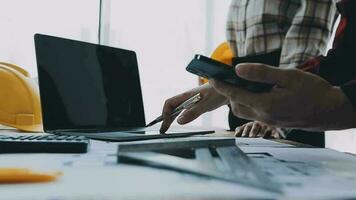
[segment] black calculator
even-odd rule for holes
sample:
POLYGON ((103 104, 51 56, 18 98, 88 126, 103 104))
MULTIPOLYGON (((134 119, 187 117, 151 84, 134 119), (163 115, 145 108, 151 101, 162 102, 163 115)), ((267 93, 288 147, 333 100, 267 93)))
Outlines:
POLYGON ((88 150, 89 140, 82 136, 53 135, 51 134, 27 134, 25 135, 0 135, 0 153, 86 153, 88 150))

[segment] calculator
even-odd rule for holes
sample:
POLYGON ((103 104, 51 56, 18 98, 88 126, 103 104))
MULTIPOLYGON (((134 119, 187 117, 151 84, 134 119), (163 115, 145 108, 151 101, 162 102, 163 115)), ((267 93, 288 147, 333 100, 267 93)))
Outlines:
POLYGON ((86 153, 88 150, 89 140, 83 136, 77 136, 57 135, 47 134, 43 135, 35 134, 28 134, 24 135, 0 135, 0 153, 86 153))

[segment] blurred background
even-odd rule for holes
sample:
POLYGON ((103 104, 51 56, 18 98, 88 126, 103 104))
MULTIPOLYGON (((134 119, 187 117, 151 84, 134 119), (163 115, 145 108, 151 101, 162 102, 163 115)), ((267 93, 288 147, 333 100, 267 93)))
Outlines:
MULTIPOLYGON (((185 68, 195 53, 210 55, 216 46, 225 40, 225 23, 230 0, 170 0, 153 0, 147 1, 135 0, 5 0, 0 0, 1 9, 0 16, 0 61, 10 62, 19 65, 29 71, 32 77, 37 76, 33 36, 36 32, 79 40, 133 50, 137 52, 146 117, 146 121, 150 121, 160 114, 164 100, 188 89, 198 86, 198 78, 186 72, 185 68)), ((340 132, 329 132, 326 137, 326 147, 356 153, 356 135, 354 129, 340 132)), ((205 126, 228 129, 227 114, 227 108, 225 107, 202 116, 190 125, 197 126, 205 126)))

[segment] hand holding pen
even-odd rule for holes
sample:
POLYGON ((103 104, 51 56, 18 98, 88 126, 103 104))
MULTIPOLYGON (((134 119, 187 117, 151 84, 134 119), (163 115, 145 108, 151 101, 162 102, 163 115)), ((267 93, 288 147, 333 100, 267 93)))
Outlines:
POLYGON ((169 115, 175 111, 173 110, 188 99, 199 93, 200 98, 198 102, 187 108, 185 110, 179 117, 177 120, 178 123, 182 125, 191 122, 203 114, 207 112, 212 111, 224 105, 227 105, 229 102, 226 97, 217 92, 209 83, 205 84, 197 87, 183 93, 177 95, 166 100, 163 109, 162 113, 163 117, 163 122, 161 125, 160 132, 165 133, 169 128, 175 118, 169 115))
MULTIPOLYGON (((172 111, 172 114, 170 116, 173 118, 179 115, 183 110, 188 108, 195 104, 196 103, 201 99, 200 93, 197 94, 188 99, 182 103, 172 111)), ((161 115, 147 125, 145 126, 147 127, 151 126, 162 121, 163 121, 163 115, 161 115)))

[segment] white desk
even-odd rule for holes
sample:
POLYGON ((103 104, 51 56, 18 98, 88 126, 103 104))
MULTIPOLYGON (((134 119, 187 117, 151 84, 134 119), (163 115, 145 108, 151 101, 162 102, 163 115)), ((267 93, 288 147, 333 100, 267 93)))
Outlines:
MULTIPOLYGON (((117 144, 96 141, 92 141, 89 153, 80 155, 66 154, 6 154, 0 155, 0 167, 23 167, 42 170, 58 170, 63 172, 63 176, 58 181, 51 183, 4 185, 0 185, 0 199, 77 199, 197 199, 235 199, 239 197, 260 198, 260 199, 281 197, 279 195, 244 186, 165 170, 136 166, 117 164, 115 155, 117 144)), ((356 197, 356 157, 326 149, 297 148, 264 140, 241 139, 236 140, 243 151, 256 155, 267 152, 275 158, 283 160, 291 166, 306 168, 312 170, 331 173, 333 175, 315 177, 301 176, 289 176, 280 172, 273 172, 273 169, 268 169, 269 164, 274 163, 273 159, 267 159, 268 164, 262 164, 272 173, 281 174, 276 176, 277 180, 291 182, 289 186, 285 187, 283 197, 292 197, 299 199, 306 196, 313 197, 356 197), (307 162, 308 166, 303 163, 307 162)))

